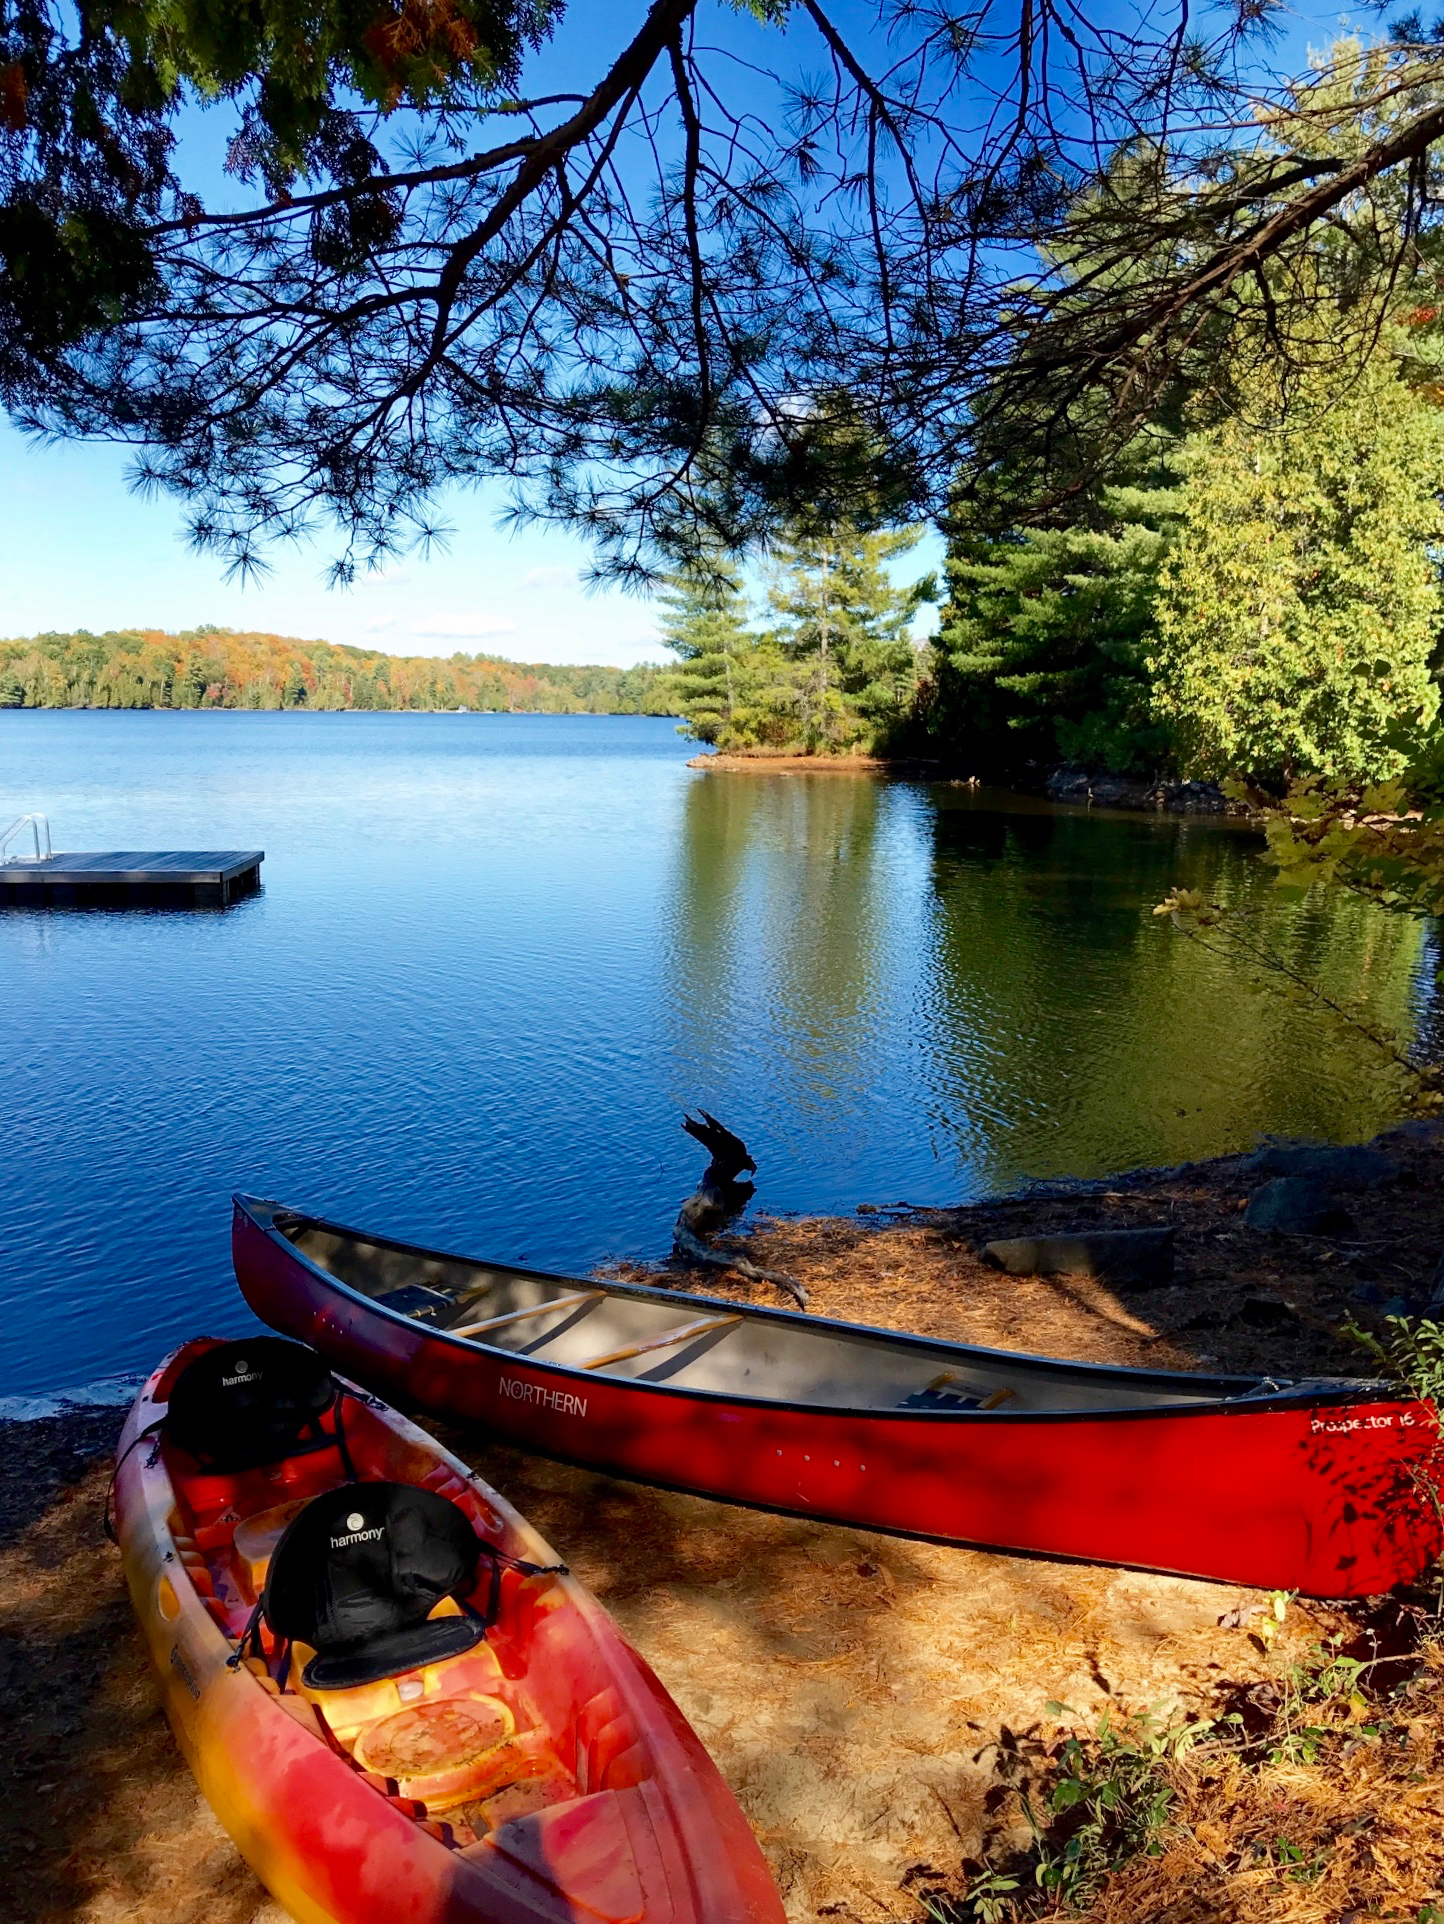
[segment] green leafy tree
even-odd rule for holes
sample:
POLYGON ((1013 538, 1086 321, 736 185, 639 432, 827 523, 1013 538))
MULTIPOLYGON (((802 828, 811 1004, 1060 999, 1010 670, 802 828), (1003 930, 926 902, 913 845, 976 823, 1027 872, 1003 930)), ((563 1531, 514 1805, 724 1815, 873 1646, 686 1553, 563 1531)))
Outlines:
POLYGON ((1444 608, 1432 546, 1444 529, 1444 414, 1433 399, 1405 384, 1391 360, 1382 354, 1342 391, 1313 382, 1296 400, 1287 422, 1231 419, 1200 437, 1193 449, 1177 541, 1163 565, 1149 668, 1156 678, 1155 712, 1173 733, 1182 764, 1190 773, 1278 778, 1317 773, 1340 779, 1375 779, 1399 772, 1408 757, 1401 738, 1428 728, 1440 700, 1431 665, 1444 608))
POLYGON ((836 753, 884 746, 908 715, 919 683, 918 651, 910 634, 915 613, 936 592, 932 575, 895 587, 885 564, 917 546, 919 529, 865 529, 841 520, 825 527, 794 526, 774 549, 768 606, 778 622, 771 635, 790 671, 791 699, 795 709, 794 740, 809 753, 836 753))
POLYGON ((1141 441, 1128 465, 1110 481, 1080 493, 1051 525, 1019 527, 999 537, 986 531, 999 517, 998 489, 981 524, 958 512, 951 527, 947 571, 949 593, 935 647, 934 691, 929 710, 929 730, 951 760, 990 777, 1011 777, 1027 765, 1064 759, 1116 772, 1157 768, 1167 755, 1167 732, 1151 712, 1147 659, 1159 574, 1179 512, 1176 443, 1157 434, 1141 441))

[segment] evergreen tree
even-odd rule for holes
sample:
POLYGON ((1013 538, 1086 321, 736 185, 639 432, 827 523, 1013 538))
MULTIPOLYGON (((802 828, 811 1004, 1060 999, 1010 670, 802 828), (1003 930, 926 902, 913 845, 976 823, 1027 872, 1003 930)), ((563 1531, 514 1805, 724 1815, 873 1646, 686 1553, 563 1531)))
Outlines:
POLYGON ((193 653, 184 652, 178 662, 172 685, 172 705, 178 708, 193 709, 200 707, 204 700, 206 684, 198 658, 193 653))
POLYGON ((681 659, 682 666, 669 678, 677 708, 692 738, 726 748, 745 745, 757 740, 749 697, 755 692, 757 639, 748 629, 748 610, 738 569, 719 555, 707 554, 670 574, 663 602, 662 636, 666 646, 681 659))
POLYGON ((935 594, 931 575, 900 589, 894 586, 885 563, 913 549, 920 537, 919 529, 867 530, 842 520, 825 527, 792 527, 774 549, 768 608, 780 620, 771 637, 790 671, 787 693, 794 710, 794 740, 809 753, 835 753, 880 747, 908 716, 919 682, 918 651, 911 638, 912 620, 919 606, 935 594))
POLYGON ((1314 773, 1348 781, 1397 774, 1407 759, 1406 739, 1427 730, 1440 704, 1431 664, 1444 612, 1436 550, 1444 528, 1444 414, 1430 394, 1407 387, 1392 360, 1383 355, 1342 391, 1313 381, 1295 398, 1287 420, 1251 425, 1236 417, 1200 438, 1194 453, 1177 544, 1163 569, 1150 667, 1157 679, 1155 709, 1176 736, 1183 765, 1197 773, 1290 777, 1314 773))
POLYGON ((1173 441, 1155 435, 1139 443, 1124 471, 1074 497, 1064 522, 1020 529, 1001 536, 975 530, 998 525, 997 500, 976 511, 976 522, 954 516, 947 565, 949 593, 935 647, 935 685, 928 716, 931 731, 950 757, 977 773, 1001 778, 1060 758, 1119 773, 1155 769, 1168 754, 1168 732, 1151 712, 1147 658, 1159 574, 1179 512, 1177 457, 1173 441))

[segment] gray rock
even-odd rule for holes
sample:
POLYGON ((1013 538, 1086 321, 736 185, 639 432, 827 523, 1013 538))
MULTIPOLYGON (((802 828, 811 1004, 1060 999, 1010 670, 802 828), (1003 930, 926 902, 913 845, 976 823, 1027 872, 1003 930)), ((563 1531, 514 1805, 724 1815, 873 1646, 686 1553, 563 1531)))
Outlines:
POLYGON ((1046 780, 1046 791, 1051 799, 1075 804, 1140 809, 1158 806, 1157 785, 1149 779, 1089 771, 1072 765, 1066 765, 1052 771, 1046 780))
POLYGON ((1405 1142, 1414 1141, 1426 1142, 1435 1140, 1444 1129, 1444 1124, 1438 1117, 1422 1117, 1410 1119, 1396 1125, 1386 1133, 1385 1140, 1405 1142))
POLYGON ((982 1257, 989 1265, 1014 1275, 1077 1273, 1144 1288, 1156 1287, 1173 1281, 1175 1229, 1165 1226, 1114 1230, 1080 1230, 1036 1237, 994 1240, 983 1247, 982 1257))
POLYGON ((1227 799, 1217 783, 1203 781, 1188 781, 1164 785, 1163 806, 1171 812, 1200 814, 1221 814, 1227 811, 1227 799))
POLYGON ((1386 1154, 1368 1145, 1349 1146, 1307 1142, 1278 1142, 1266 1144, 1245 1160, 1243 1167, 1251 1174, 1274 1178, 1299 1178, 1341 1190, 1373 1189, 1397 1175, 1396 1165, 1386 1154))
POLYGON ((1064 802, 1085 803, 1089 800, 1090 778, 1086 770, 1072 765, 1065 765, 1052 771, 1046 780, 1046 792, 1051 799, 1064 802))
POLYGON ((1150 777, 1122 776, 1104 772, 1093 772, 1075 765, 1064 765, 1051 771, 1046 780, 1046 791, 1051 799, 1074 804, 1132 809, 1165 809, 1172 812, 1214 814, 1225 812, 1228 805, 1222 791, 1216 783, 1160 781, 1150 777))
POLYGON ((1323 1183, 1299 1176, 1282 1176, 1265 1183, 1250 1200, 1244 1214, 1245 1225, 1257 1231, 1296 1235, 1347 1233, 1353 1229, 1352 1218, 1333 1190, 1323 1183))
POLYGON ((1108 807, 1140 809, 1157 805, 1156 785, 1149 780, 1104 773, 1092 777, 1090 783, 1090 799, 1093 804, 1108 807))

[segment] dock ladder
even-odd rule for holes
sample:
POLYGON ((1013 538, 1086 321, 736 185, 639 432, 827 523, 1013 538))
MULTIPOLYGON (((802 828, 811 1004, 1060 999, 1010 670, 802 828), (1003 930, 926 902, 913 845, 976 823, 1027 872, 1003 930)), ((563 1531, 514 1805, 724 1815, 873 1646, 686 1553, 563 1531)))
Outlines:
POLYGON ((33 835, 35 852, 33 857, 18 855, 10 859, 17 861, 46 861, 52 858, 51 836, 47 817, 43 813, 31 812, 22 815, 0 835, 0 865, 5 862, 8 845, 28 826, 33 835))

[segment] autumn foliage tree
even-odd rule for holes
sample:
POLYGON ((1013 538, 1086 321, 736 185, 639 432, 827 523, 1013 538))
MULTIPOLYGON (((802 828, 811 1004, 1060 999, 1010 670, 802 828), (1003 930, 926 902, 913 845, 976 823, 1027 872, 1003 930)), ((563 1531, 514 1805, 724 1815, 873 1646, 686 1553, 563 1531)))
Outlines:
POLYGON ((486 656, 401 658, 343 645, 205 627, 177 634, 152 631, 79 632, 0 641, 0 707, 157 709, 364 710, 502 709, 549 713, 670 714, 670 694, 650 665, 626 670, 600 666, 526 665, 486 656))

